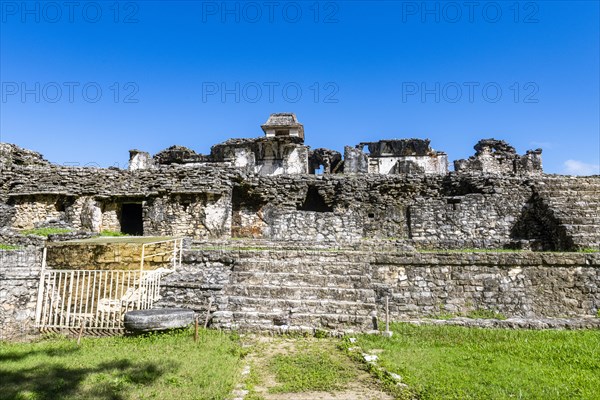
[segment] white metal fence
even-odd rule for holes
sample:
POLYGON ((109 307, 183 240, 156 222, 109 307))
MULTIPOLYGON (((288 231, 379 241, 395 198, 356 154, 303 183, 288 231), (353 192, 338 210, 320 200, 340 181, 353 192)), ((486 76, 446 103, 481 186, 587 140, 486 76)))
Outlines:
POLYGON ((128 311, 153 308, 154 302, 160 299, 160 287, 162 277, 173 269, 160 268, 151 270, 143 270, 147 259, 165 255, 172 255, 171 259, 167 261, 174 269, 181 265, 182 249, 182 238, 161 241, 143 244, 139 270, 56 270, 46 269, 46 248, 44 254, 36 310, 36 326, 43 330, 62 329, 123 330, 123 315, 128 311), (147 246, 173 242, 173 250, 157 252, 148 251, 147 246))

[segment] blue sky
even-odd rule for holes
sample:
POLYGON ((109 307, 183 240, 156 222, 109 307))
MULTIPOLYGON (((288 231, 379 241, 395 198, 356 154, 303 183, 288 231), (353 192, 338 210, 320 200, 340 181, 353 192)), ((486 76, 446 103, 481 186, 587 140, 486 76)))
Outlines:
POLYGON ((600 174, 600 13, 598 1, 482 1, 474 2, 368 1, 274 1, 256 2, 170 1, 132 1, 26 2, 1 0, 0 5, 0 79, 2 83, 0 139, 42 152, 50 160, 56 163, 126 167, 129 149, 135 148, 155 153, 175 143, 208 153, 210 146, 232 137, 257 137, 270 112, 294 111, 305 127, 307 145, 342 150, 344 145, 387 138, 430 138, 434 149, 448 152, 450 160, 469 157, 477 140, 492 137, 509 141, 520 152, 542 146, 545 171, 552 173, 600 174))

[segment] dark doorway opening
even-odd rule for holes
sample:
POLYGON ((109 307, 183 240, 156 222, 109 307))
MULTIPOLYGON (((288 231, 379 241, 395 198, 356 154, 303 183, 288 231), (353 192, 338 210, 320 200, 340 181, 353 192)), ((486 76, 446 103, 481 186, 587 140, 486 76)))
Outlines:
POLYGON ((138 203, 126 203, 122 204, 121 215, 121 232, 126 234, 138 236, 143 236, 143 221, 142 204, 138 203))
POLYGON ((310 186, 308 189, 304 203, 297 209, 303 211, 328 212, 332 212, 334 208, 327 204, 322 196, 318 191, 316 187, 310 186))

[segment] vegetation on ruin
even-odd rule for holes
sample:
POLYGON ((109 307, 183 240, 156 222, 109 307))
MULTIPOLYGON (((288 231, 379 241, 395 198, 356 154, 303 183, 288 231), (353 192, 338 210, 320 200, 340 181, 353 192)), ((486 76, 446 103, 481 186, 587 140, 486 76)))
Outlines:
POLYGON ((432 399, 496 399, 517 398, 562 399, 572 398, 585 399, 597 399, 600 380, 600 331, 594 330, 571 331, 551 330, 540 331, 496 329, 477 329, 453 326, 438 326, 432 325, 418 326, 398 323, 392 324, 393 338, 369 335, 359 335, 357 344, 367 353, 377 353, 380 365, 390 372, 400 375, 402 384, 409 385, 402 390, 395 382, 387 382, 389 388, 400 397, 404 391, 407 398, 432 399))
POLYGON ((183 330, 164 334, 151 334, 140 336, 101 338, 83 338, 79 347, 74 339, 55 336, 33 343, 14 343, 0 342, 0 397, 10 399, 142 399, 224 399, 229 395, 239 374, 239 367, 244 354, 236 336, 211 330, 200 330, 198 343, 193 341, 193 331, 183 330))
POLYGON ((17 246, 5 244, 0 243, 0 250, 18 250, 19 248, 19 246, 17 246))
POLYGON ((116 231, 105 230, 101 231, 99 236, 106 237, 113 237, 130 236, 126 234, 119 231, 116 231))
POLYGON ((53 234, 63 234, 71 232, 71 230, 70 229, 60 228, 38 228, 34 229, 22 230, 20 233, 24 235, 31 235, 42 236, 46 237, 53 234))

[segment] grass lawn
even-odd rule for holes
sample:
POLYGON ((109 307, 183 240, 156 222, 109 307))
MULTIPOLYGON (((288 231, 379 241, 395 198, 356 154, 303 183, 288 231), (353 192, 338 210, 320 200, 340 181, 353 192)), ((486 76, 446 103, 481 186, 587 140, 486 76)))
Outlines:
POLYGON ((600 399, 600 331, 560 331, 556 330, 536 331, 464 328, 453 326, 417 326, 406 324, 392 324, 393 338, 365 335, 359 336, 358 344, 367 352, 374 350, 379 357, 380 365, 402 377, 402 382, 408 385, 413 395, 421 400, 432 399, 600 399))
POLYGON ((74 340, 57 337, 33 343, 14 343, 0 342, 0 399, 164 399, 169 400, 192 399, 224 399, 229 395, 238 376, 243 354, 237 339, 234 335, 201 329, 198 343, 193 342, 193 332, 186 330, 165 334, 157 334, 134 337, 84 338, 79 347, 74 340))

